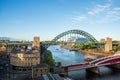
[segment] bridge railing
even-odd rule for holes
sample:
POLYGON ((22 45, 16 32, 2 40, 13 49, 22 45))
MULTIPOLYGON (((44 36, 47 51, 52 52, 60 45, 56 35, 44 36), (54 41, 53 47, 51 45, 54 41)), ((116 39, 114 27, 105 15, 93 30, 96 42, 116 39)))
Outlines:
POLYGON ((96 63, 94 64, 97 65, 101 64, 110 60, 113 60, 109 63, 115 62, 117 60, 115 59, 120 60, 120 56, 114 56, 103 60, 96 63))

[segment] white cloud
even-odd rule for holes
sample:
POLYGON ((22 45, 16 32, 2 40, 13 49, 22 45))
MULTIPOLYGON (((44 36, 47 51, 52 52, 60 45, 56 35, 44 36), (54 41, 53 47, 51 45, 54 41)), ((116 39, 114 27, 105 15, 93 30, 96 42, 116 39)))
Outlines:
POLYGON ((99 4, 95 6, 92 10, 88 12, 89 15, 93 15, 98 14, 104 11, 110 7, 112 5, 110 3, 103 5, 99 5, 99 4))
POLYGON ((84 23, 86 22, 90 24, 103 24, 106 23, 104 24, 108 23, 106 24, 112 23, 116 21, 119 21, 120 19, 120 7, 116 7, 112 8, 113 6, 112 7, 112 2, 109 1, 109 2, 104 5, 97 4, 90 10, 85 14, 83 15, 76 16, 73 18, 72 19, 73 22, 77 22, 84 23))
POLYGON ((72 18, 73 22, 77 22, 82 21, 86 19, 86 16, 82 15, 78 15, 80 16, 74 16, 76 17, 72 18))
POLYGON ((117 8, 113 8, 113 10, 120 10, 120 8, 118 6, 117 8))
POLYGON ((119 21, 120 19, 120 12, 119 8, 115 8, 109 11, 107 11, 106 15, 102 18, 100 22, 103 23, 108 23, 116 21, 119 21))

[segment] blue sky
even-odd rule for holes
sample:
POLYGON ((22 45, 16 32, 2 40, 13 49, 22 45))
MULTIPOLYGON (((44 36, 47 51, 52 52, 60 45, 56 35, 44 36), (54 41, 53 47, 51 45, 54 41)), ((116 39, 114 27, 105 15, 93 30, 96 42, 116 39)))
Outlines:
POLYGON ((100 38, 111 37, 115 40, 120 40, 120 35, 119 37, 120 31, 120 0, 0 0, 0 37, 6 36, 15 38, 20 39, 32 40, 33 36, 40 36, 41 40, 50 40, 54 38, 57 35, 63 32, 68 30, 75 29, 83 30, 89 33, 94 36, 98 41, 100 38))

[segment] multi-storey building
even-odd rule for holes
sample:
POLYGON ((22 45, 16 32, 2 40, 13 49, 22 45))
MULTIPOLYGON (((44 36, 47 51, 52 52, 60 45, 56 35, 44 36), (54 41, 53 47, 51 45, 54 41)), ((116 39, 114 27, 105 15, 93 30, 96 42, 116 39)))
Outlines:
POLYGON ((25 46, 17 47, 13 48, 13 49, 10 54, 10 62, 12 66, 13 69, 18 70, 26 71, 27 70, 31 70, 32 66, 35 65, 40 64, 40 47, 39 38, 35 37, 38 39, 36 41, 35 38, 33 42, 34 46, 32 47, 25 46), (38 42, 36 45, 35 42, 38 42))
POLYGON ((32 77, 34 78, 48 73, 49 71, 49 67, 45 64, 38 64, 40 65, 33 66, 32 69, 32 77))

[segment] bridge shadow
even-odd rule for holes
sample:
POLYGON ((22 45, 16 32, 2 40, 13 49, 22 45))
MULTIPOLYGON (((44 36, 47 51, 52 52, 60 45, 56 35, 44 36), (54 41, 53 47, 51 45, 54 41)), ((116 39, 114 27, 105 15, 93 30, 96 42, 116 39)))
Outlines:
POLYGON ((106 67, 110 69, 111 69, 111 74, 115 74, 120 73, 120 69, 114 67, 108 66, 106 67))
POLYGON ((100 77, 100 74, 97 74, 90 71, 86 71, 86 79, 84 80, 94 80, 94 78, 100 77))
POLYGON ((120 80, 120 69, 117 69, 105 67, 99 67, 100 69, 100 73, 98 74, 84 70, 73 71, 72 73, 70 72, 68 76, 70 76, 71 78, 75 78, 72 80, 120 80), (71 76, 71 75, 72 75, 73 76, 71 76))
POLYGON ((120 69, 112 68, 108 67, 110 68, 106 67, 101 67, 100 69, 100 73, 98 74, 96 74, 92 72, 86 72, 86 79, 84 80, 120 80, 120 69))

